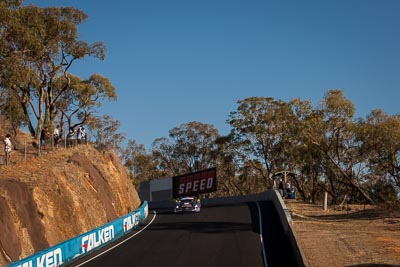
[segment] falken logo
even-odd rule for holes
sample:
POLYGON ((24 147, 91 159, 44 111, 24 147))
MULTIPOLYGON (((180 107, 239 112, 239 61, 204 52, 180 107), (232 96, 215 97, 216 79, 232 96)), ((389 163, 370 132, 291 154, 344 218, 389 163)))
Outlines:
POLYGON ((16 266, 17 267, 35 267, 33 266, 40 267, 54 267, 59 266, 63 264, 62 257, 62 251, 60 247, 56 249, 48 252, 36 258, 36 261, 32 260, 29 261, 16 266))
POLYGON ((87 252, 93 249, 98 247, 114 238, 114 227, 115 226, 111 225, 107 227, 106 227, 95 232, 93 232, 87 235, 82 237, 82 254, 87 252))
POLYGON ((140 212, 137 212, 131 215, 132 216, 127 217, 123 220, 123 224, 124 232, 130 231, 132 229, 138 226, 140 222, 140 212))

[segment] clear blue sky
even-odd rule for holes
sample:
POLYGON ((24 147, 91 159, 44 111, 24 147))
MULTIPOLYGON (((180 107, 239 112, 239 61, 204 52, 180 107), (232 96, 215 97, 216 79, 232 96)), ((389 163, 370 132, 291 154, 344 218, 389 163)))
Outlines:
POLYGON ((213 125, 223 134, 227 134, 230 127, 226 123, 230 112, 236 110, 238 100, 253 96, 271 97, 288 101, 294 98, 310 99, 316 107, 329 89, 343 88, 346 97, 355 103, 357 117, 364 117, 374 109, 379 108, 390 114, 400 113, 400 0, 394 0, 236 0, 123 0, 106 1, 92 0, 35 0, 24 2, 44 6, 74 6, 88 14, 89 19, 79 27, 80 39, 91 42, 102 41, 107 45, 107 57, 105 61, 87 60, 74 65, 71 72, 85 79, 93 73, 99 73, 109 78, 116 88, 119 98, 117 102, 104 105, 100 112, 110 115, 121 122, 121 132, 126 133, 128 139, 133 139, 149 148, 155 138, 167 136, 170 129, 190 121, 197 121, 213 125))

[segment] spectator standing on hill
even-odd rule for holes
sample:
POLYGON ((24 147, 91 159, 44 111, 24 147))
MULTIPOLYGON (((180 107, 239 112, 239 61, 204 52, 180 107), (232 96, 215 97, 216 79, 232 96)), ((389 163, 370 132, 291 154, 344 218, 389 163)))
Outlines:
POLYGON ((60 129, 59 131, 60 126, 58 125, 57 125, 54 130, 53 133, 53 138, 55 147, 59 146, 58 145, 58 143, 60 139, 60 129))
POLYGON ((286 186, 286 192, 288 195, 291 191, 291 186, 289 181, 287 181, 286 186))
POLYGON ((78 129, 77 137, 78 141, 78 144, 82 144, 83 142, 86 143, 85 141, 86 139, 86 133, 85 128, 81 125, 78 129))
POLYGON ((12 148, 12 144, 10 138, 11 138, 10 134, 6 134, 6 136, 4 140, 5 149, 4 147, 5 155, 5 164, 8 165, 10 164, 10 156, 12 148))
POLYGON ((75 127, 70 127, 69 130, 67 137, 68 143, 68 147, 73 147, 74 145, 76 132, 74 128, 75 127))
POLYGON ((48 127, 45 127, 42 131, 40 137, 40 142, 41 150, 45 150, 46 140, 50 134, 48 130, 48 127))

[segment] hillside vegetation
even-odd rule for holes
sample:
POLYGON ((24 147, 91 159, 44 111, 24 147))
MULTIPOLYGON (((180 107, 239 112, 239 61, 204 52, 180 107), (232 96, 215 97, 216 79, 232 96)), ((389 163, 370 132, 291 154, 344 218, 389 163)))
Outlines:
MULTIPOLYGON (((41 155, 32 159, 17 161, 11 160, 12 164, 8 166, 0 165, 0 266, 25 257, 109 222, 139 207, 141 202, 136 191, 119 159, 114 153, 108 152, 100 153, 89 145, 82 145, 75 148, 68 149, 60 148, 41 155)), ((19 152, 13 151, 14 160, 19 152)))

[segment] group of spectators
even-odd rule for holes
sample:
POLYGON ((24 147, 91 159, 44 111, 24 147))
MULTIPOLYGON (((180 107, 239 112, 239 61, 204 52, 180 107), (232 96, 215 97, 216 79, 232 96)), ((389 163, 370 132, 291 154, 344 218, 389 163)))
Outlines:
MULTIPOLYGON (((43 128, 40 135, 40 150, 46 150, 46 141, 51 139, 53 147, 57 147, 62 139, 62 130, 60 125, 56 125, 55 129, 51 135, 47 127, 43 128)), ((81 124, 78 128, 72 127, 69 130, 66 140, 66 147, 72 147, 78 144, 87 144, 87 136, 85 128, 81 124)), ((12 149, 11 134, 6 134, 4 141, 3 139, 4 144, 5 160, 5 165, 9 165, 10 161, 10 156, 12 149)))
MULTIPOLYGON (((66 144, 69 148, 78 144, 82 144, 87 142, 87 136, 85 128, 81 125, 78 128, 70 127, 69 131, 67 135, 66 144)), ((53 143, 54 147, 58 147, 58 145, 62 139, 62 130, 60 130, 60 125, 57 125, 54 130, 52 136, 50 133, 47 127, 46 127, 42 130, 40 138, 40 142, 41 150, 45 150, 46 142, 49 139, 53 141, 53 143)))
POLYGON ((71 147, 77 144, 86 144, 87 142, 87 136, 85 128, 81 125, 76 129, 72 127, 71 127, 67 135, 67 146, 70 147, 71 147))
POLYGON ((291 198, 289 199, 295 198, 295 191, 294 187, 292 187, 289 180, 287 181, 285 185, 284 184, 282 180, 282 179, 279 180, 278 189, 280 194, 282 198, 291 198))
MULTIPOLYGON (((67 135, 67 146, 70 147, 74 146, 78 144, 86 144, 87 138, 85 127, 84 128, 81 124, 78 128, 71 127, 67 135)), ((51 139, 53 142, 54 147, 58 147, 58 145, 62 139, 62 132, 60 129, 60 125, 57 125, 54 129, 53 134, 51 135, 48 128, 46 127, 43 129, 40 135, 40 146, 41 150, 45 150, 46 146, 46 140, 51 139)))

